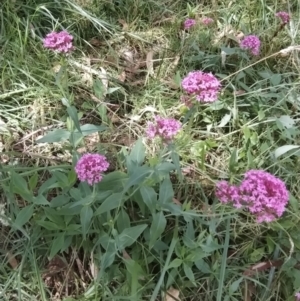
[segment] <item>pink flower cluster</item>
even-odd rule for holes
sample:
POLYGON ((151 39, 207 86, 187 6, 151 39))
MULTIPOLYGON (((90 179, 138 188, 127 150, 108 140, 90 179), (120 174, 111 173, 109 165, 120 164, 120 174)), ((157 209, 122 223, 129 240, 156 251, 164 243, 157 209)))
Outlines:
POLYGON ((190 94, 195 94, 198 101, 203 102, 213 102, 217 100, 218 96, 221 86, 220 81, 211 73, 207 73, 200 71, 193 71, 188 74, 182 81, 182 86, 185 91, 190 94))
POLYGON ((239 186, 232 185, 225 181, 221 181, 217 185, 216 195, 222 203, 232 203, 235 208, 245 208, 255 215, 258 223, 266 222, 270 222, 281 216, 282 216, 289 199, 289 195, 286 186, 283 181, 277 178, 273 175, 267 172, 260 170, 251 170, 246 172, 243 180, 239 186))
POLYGON ((148 138, 152 139, 156 136, 158 136, 162 138, 165 142, 168 142, 172 140, 179 131, 181 128, 181 123, 178 121, 174 119, 170 118, 164 118, 157 116, 155 116, 155 123, 150 122, 146 131, 148 138))
POLYGON ((286 12, 282 11, 278 12, 275 15, 275 16, 280 18, 283 24, 285 24, 289 23, 290 19, 290 14, 286 12))
POLYGON ((71 52, 74 48, 72 43, 73 37, 72 35, 65 31, 60 31, 62 32, 52 32, 46 35, 46 36, 43 41, 43 43, 44 47, 52 50, 59 53, 67 53, 71 52))
POLYGON ((261 42, 260 43, 260 39, 255 35, 249 35, 245 37, 244 38, 240 43, 240 47, 243 49, 249 50, 251 54, 256 56, 259 55, 261 42))
POLYGON ((196 20, 194 19, 186 19, 184 22, 184 29, 189 29, 195 25, 196 25, 196 20))
POLYGON ((201 23, 204 25, 208 25, 214 22, 215 21, 211 18, 207 17, 203 17, 201 20, 201 23))
POLYGON ((82 182, 86 182, 90 185, 96 184, 102 180, 102 176, 101 173, 107 170, 109 166, 109 164, 107 161, 105 156, 98 154, 93 154, 87 153, 82 156, 78 161, 75 167, 75 172, 77 173, 78 179, 82 182))
POLYGON ((296 301, 300 301, 300 292, 299 292, 295 294, 296 300, 296 301))

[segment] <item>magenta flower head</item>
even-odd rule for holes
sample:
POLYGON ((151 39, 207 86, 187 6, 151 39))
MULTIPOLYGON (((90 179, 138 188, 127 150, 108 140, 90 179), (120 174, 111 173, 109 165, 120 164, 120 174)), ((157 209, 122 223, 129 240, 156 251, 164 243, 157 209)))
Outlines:
POLYGON ((77 175, 79 180, 82 182, 86 182, 90 185, 96 184, 102 180, 102 176, 101 173, 102 173, 108 169, 109 165, 105 156, 98 154, 93 154, 87 153, 82 156, 78 161, 75 167, 75 171, 77 175))
POLYGON ((196 23, 195 19, 188 19, 184 21, 184 29, 189 29, 195 25, 196 25, 196 23))
POLYGON ((295 294, 296 300, 296 301, 300 301, 300 292, 299 292, 295 294))
POLYGON ((208 17, 205 17, 201 19, 201 23, 204 25, 208 25, 214 22, 214 20, 213 19, 208 17))
POLYGON ((200 71, 193 71, 188 74, 182 81, 182 86, 185 91, 189 94, 195 94, 198 101, 207 103, 216 101, 221 87, 220 81, 211 73, 207 73, 200 71))
POLYGON ((280 18, 283 24, 285 24, 289 23, 290 19, 290 14, 286 12, 282 11, 278 12, 275 15, 275 16, 280 18))
POLYGON ((260 43, 260 39, 255 35, 249 35, 245 37, 244 38, 240 43, 240 47, 243 49, 249 50, 251 54, 256 56, 259 55, 261 42, 260 43))
POLYGON ((43 45, 44 47, 52 50, 59 53, 70 53, 74 48, 72 43, 73 37, 72 35, 65 31, 60 31, 62 32, 52 32, 46 35, 46 36, 43 40, 43 45))
POLYGON ((169 142, 174 138, 181 128, 181 123, 178 121, 172 118, 163 118, 159 116, 155 116, 155 123, 150 122, 148 125, 146 132, 148 138, 152 139, 156 136, 158 136, 162 138, 165 142, 169 142))
POLYGON ((265 222, 270 222, 281 216, 284 212, 289 199, 288 191, 284 182, 270 173, 260 170, 251 170, 246 172, 243 180, 239 186, 232 185, 225 181, 222 181, 217 184, 216 196, 224 203, 232 203, 235 208, 241 208, 243 207, 249 210, 255 216, 258 223, 265 222))

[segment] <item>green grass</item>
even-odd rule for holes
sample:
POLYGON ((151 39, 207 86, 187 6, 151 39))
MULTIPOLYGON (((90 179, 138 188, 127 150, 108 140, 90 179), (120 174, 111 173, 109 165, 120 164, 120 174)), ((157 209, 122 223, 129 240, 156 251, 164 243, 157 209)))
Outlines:
MULTIPOLYGON (((0 214, 9 221, 7 226, 0 225, 0 300, 161 300, 171 287, 180 291, 180 300, 252 300, 295 300, 294 293, 300 290, 299 182, 300 174, 299 149, 289 150, 276 158, 276 150, 285 145, 300 145, 299 116, 299 61, 297 49, 282 57, 277 53, 282 49, 299 44, 299 3, 295 0, 288 0, 284 6, 280 1, 204 1, 191 1, 189 10, 186 1, 141 1, 135 0, 103 1, 41 1, 3 0, 0 6, 0 68, 1 72, 0 95, 1 203, 5 204, 5 212, 0 214), (147 242, 148 229, 125 253, 117 253, 112 265, 106 269, 101 269, 110 240, 122 231, 122 223, 134 226, 146 224, 150 227, 152 216, 145 211, 136 209, 142 197, 133 191, 128 204, 117 214, 109 215, 106 225, 96 220, 86 239, 76 234, 69 245, 60 253, 58 263, 50 260, 55 235, 36 223, 42 216, 43 205, 35 209, 31 219, 19 228, 15 218, 28 201, 11 191, 14 180, 13 170, 30 183, 36 181, 35 193, 51 176, 53 171, 70 172, 74 151, 68 143, 35 143, 50 130, 74 126, 62 101, 66 95, 55 82, 58 75, 54 70, 64 63, 58 56, 43 48, 41 39, 53 29, 58 30, 67 29, 74 37, 75 52, 68 58, 68 101, 77 109, 81 124, 107 125, 109 130, 87 137, 76 149, 81 153, 85 151, 105 153, 113 162, 113 169, 126 171, 126 158, 135 141, 144 135, 146 124, 156 113, 183 121, 188 111, 181 101, 180 81, 190 70, 201 70, 214 73, 222 82, 222 91, 218 102, 209 106, 199 105, 178 136, 176 143, 183 174, 183 180, 172 174, 173 195, 182 205, 187 215, 166 215, 167 225, 157 246, 151 249, 147 242), (290 193, 290 202, 283 217, 270 224, 257 224, 250 214, 222 204, 214 197, 215 183, 222 179, 238 182, 248 169, 263 169, 281 178, 286 184, 290 193), (263 42, 259 58, 252 58, 240 52, 236 38, 238 32, 258 34, 263 42), (197 19, 206 16, 214 18, 214 24, 208 28, 201 26, 186 33, 182 29, 183 20, 195 14, 197 19), (290 9, 293 21, 272 39, 279 25, 274 12, 290 9), (106 72, 110 90, 105 95, 99 72, 106 72), (153 50, 154 76, 150 75, 147 57, 153 50), (124 59, 126 54, 133 57, 134 65, 124 59), (227 54, 224 64, 221 54, 222 49, 227 54), (227 34, 220 38, 220 33, 225 30, 227 34), (98 273, 91 272, 95 264, 98 273), (10 253, 16 261, 8 260, 10 253), (88 70, 93 69, 92 78, 88 70)), ((159 161, 159 145, 154 141, 146 141, 147 158, 152 165, 159 161)), ((48 195, 49 201, 58 195, 55 186, 48 195)), ((154 186, 157 192, 159 185, 153 179, 154 186)))

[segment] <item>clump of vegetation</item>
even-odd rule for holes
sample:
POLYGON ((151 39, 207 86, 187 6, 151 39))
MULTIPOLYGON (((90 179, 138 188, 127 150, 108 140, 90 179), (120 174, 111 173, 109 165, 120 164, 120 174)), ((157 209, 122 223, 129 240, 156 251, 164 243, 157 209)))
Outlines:
POLYGON ((0 239, 1 249, 0 295, 3 300, 148 300, 300 300, 300 238, 298 233, 299 207, 299 168, 298 89, 298 25, 299 4, 295 1, 285 8, 276 3, 248 3, 245 7, 233 2, 188 3, 184 1, 69 1, 4 1, 1 5, 1 93, 0 97, 1 163, 0 239))

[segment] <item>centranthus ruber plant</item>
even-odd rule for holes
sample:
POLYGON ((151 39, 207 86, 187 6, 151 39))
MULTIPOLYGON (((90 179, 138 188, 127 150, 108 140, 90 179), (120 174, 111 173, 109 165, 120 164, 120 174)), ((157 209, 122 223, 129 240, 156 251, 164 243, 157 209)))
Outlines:
POLYGON ((217 183, 216 195, 222 203, 232 203, 235 208, 245 208, 252 214, 255 216, 258 223, 265 222, 271 222, 282 216, 288 203, 289 199, 289 194, 285 184, 282 180, 267 172, 260 170, 251 170, 245 173, 245 176, 240 185, 233 185, 225 181, 217 183))

